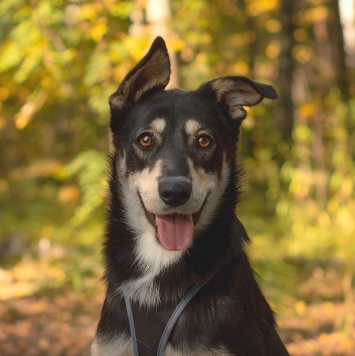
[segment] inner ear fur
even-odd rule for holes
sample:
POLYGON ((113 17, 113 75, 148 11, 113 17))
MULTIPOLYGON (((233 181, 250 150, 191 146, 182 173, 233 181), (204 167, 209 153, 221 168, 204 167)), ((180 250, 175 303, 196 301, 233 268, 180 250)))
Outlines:
POLYGON ((162 37, 157 37, 153 42, 147 54, 142 59, 126 76, 116 91, 116 92, 111 95, 109 101, 111 109, 117 111, 121 111, 139 101, 143 94, 152 89, 159 89, 163 90, 169 82, 171 72, 170 61, 165 42, 162 37))
POLYGON ((243 106, 253 106, 259 103, 264 98, 273 99, 277 99, 278 96, 275 90, 272 86, 255 82, 246 77, 234 76, 230 76, 228 77, 223 77, 215 79, 201 86, 198 91, 203 92, 208 92, 213 95, 214 98, 217 103, 227 107, 229 115, 232 120, 239 121, 243 120, 246 116, 246 112, 243 106))

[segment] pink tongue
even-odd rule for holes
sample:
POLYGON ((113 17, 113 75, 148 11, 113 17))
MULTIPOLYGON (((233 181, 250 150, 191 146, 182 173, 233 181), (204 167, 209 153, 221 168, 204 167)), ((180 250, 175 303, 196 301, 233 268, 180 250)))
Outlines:
POLYGON ((176 251, 185 249, 190 246, 192 242, 193 236, 194 227, 191 215, 181 216, 183 215, 155 215, 158 237, 160 242, 165 248, 169 250, 176 251))

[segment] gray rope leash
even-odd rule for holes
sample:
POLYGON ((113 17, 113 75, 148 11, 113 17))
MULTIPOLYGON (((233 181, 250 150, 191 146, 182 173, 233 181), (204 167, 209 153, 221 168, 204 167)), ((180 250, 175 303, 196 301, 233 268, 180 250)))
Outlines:
POLYGON ((187 305, 196 294, 207 282, 204 283, 204 284, 197 286, 192 287, 185 295, 177 306, 169 320, 165 328, 163 333, 158 347, 157 356, 164 356, 164 355, 170 335, 178 319, 187 305))
MULTIPOLYGON (((197 286, 192 287, 184 296, 179 303, 175 309, 166 325, 161 338, 159 344, 157 352, 157 356, 164 356, 165 351, 172 331, 177 321, 184 310, 188 304, 191 300, 198 292, 209 280, 204 283, 204 284, 197 286)), ((125 302, 128 316, 131 336, 133 346, 133 350, 134 356, 138 356, 138 348, 133 314, 131 305, 128 296, 124 295, 125 302)))
POLYGON ((136 334, 134 323, 134 319, 131 305, 129 300, 126 294, 124 294, 124 298, 127 312, 129 321, 130 331, 133 346, 133 350, 134 356, 138 356, 138 348, 136 334))

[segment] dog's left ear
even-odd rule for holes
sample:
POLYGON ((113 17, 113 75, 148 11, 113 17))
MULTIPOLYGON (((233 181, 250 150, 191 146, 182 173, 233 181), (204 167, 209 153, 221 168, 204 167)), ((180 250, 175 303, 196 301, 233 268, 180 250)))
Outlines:
POLYGON ((162 37, 157 37, 153 42, 147 54, 142 59, 126 76, 114 94, 111 95, 109 101, 111 109, 120 112, 139 101, 143 94, 153 89, 159 89, 163 90, 169 82, 171 72, 170 65, 170 61, 165 42, 162 37))
POLYGON ((255 82, 245 77, 237 76, 231 76, 229 77, 223 77, 215 79, 202 85, 197 90, 202 96, 213 96, 215 101, 219 104, 227 108, 229 117, 236 122, 241 122, 246 116, 246 112, 243 106, 253 106, 259 103, 264 98, 275 99, 279 98, 275 90, 272 86, 255 82))

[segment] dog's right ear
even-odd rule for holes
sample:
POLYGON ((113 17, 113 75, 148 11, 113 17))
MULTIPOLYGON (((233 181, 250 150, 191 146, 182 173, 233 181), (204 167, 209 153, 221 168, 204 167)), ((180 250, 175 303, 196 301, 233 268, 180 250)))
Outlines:
POLYGON ((157 37, 152 44, 147 54, 143 58, 126 76, 114 94, 111 95, 109 101, 111 109, 118 113, 138 102, 142 95, 150 90, 155 89, 163 90, 169 82, 171 71, 169 57, 165 42, 162 37, 157 37))

